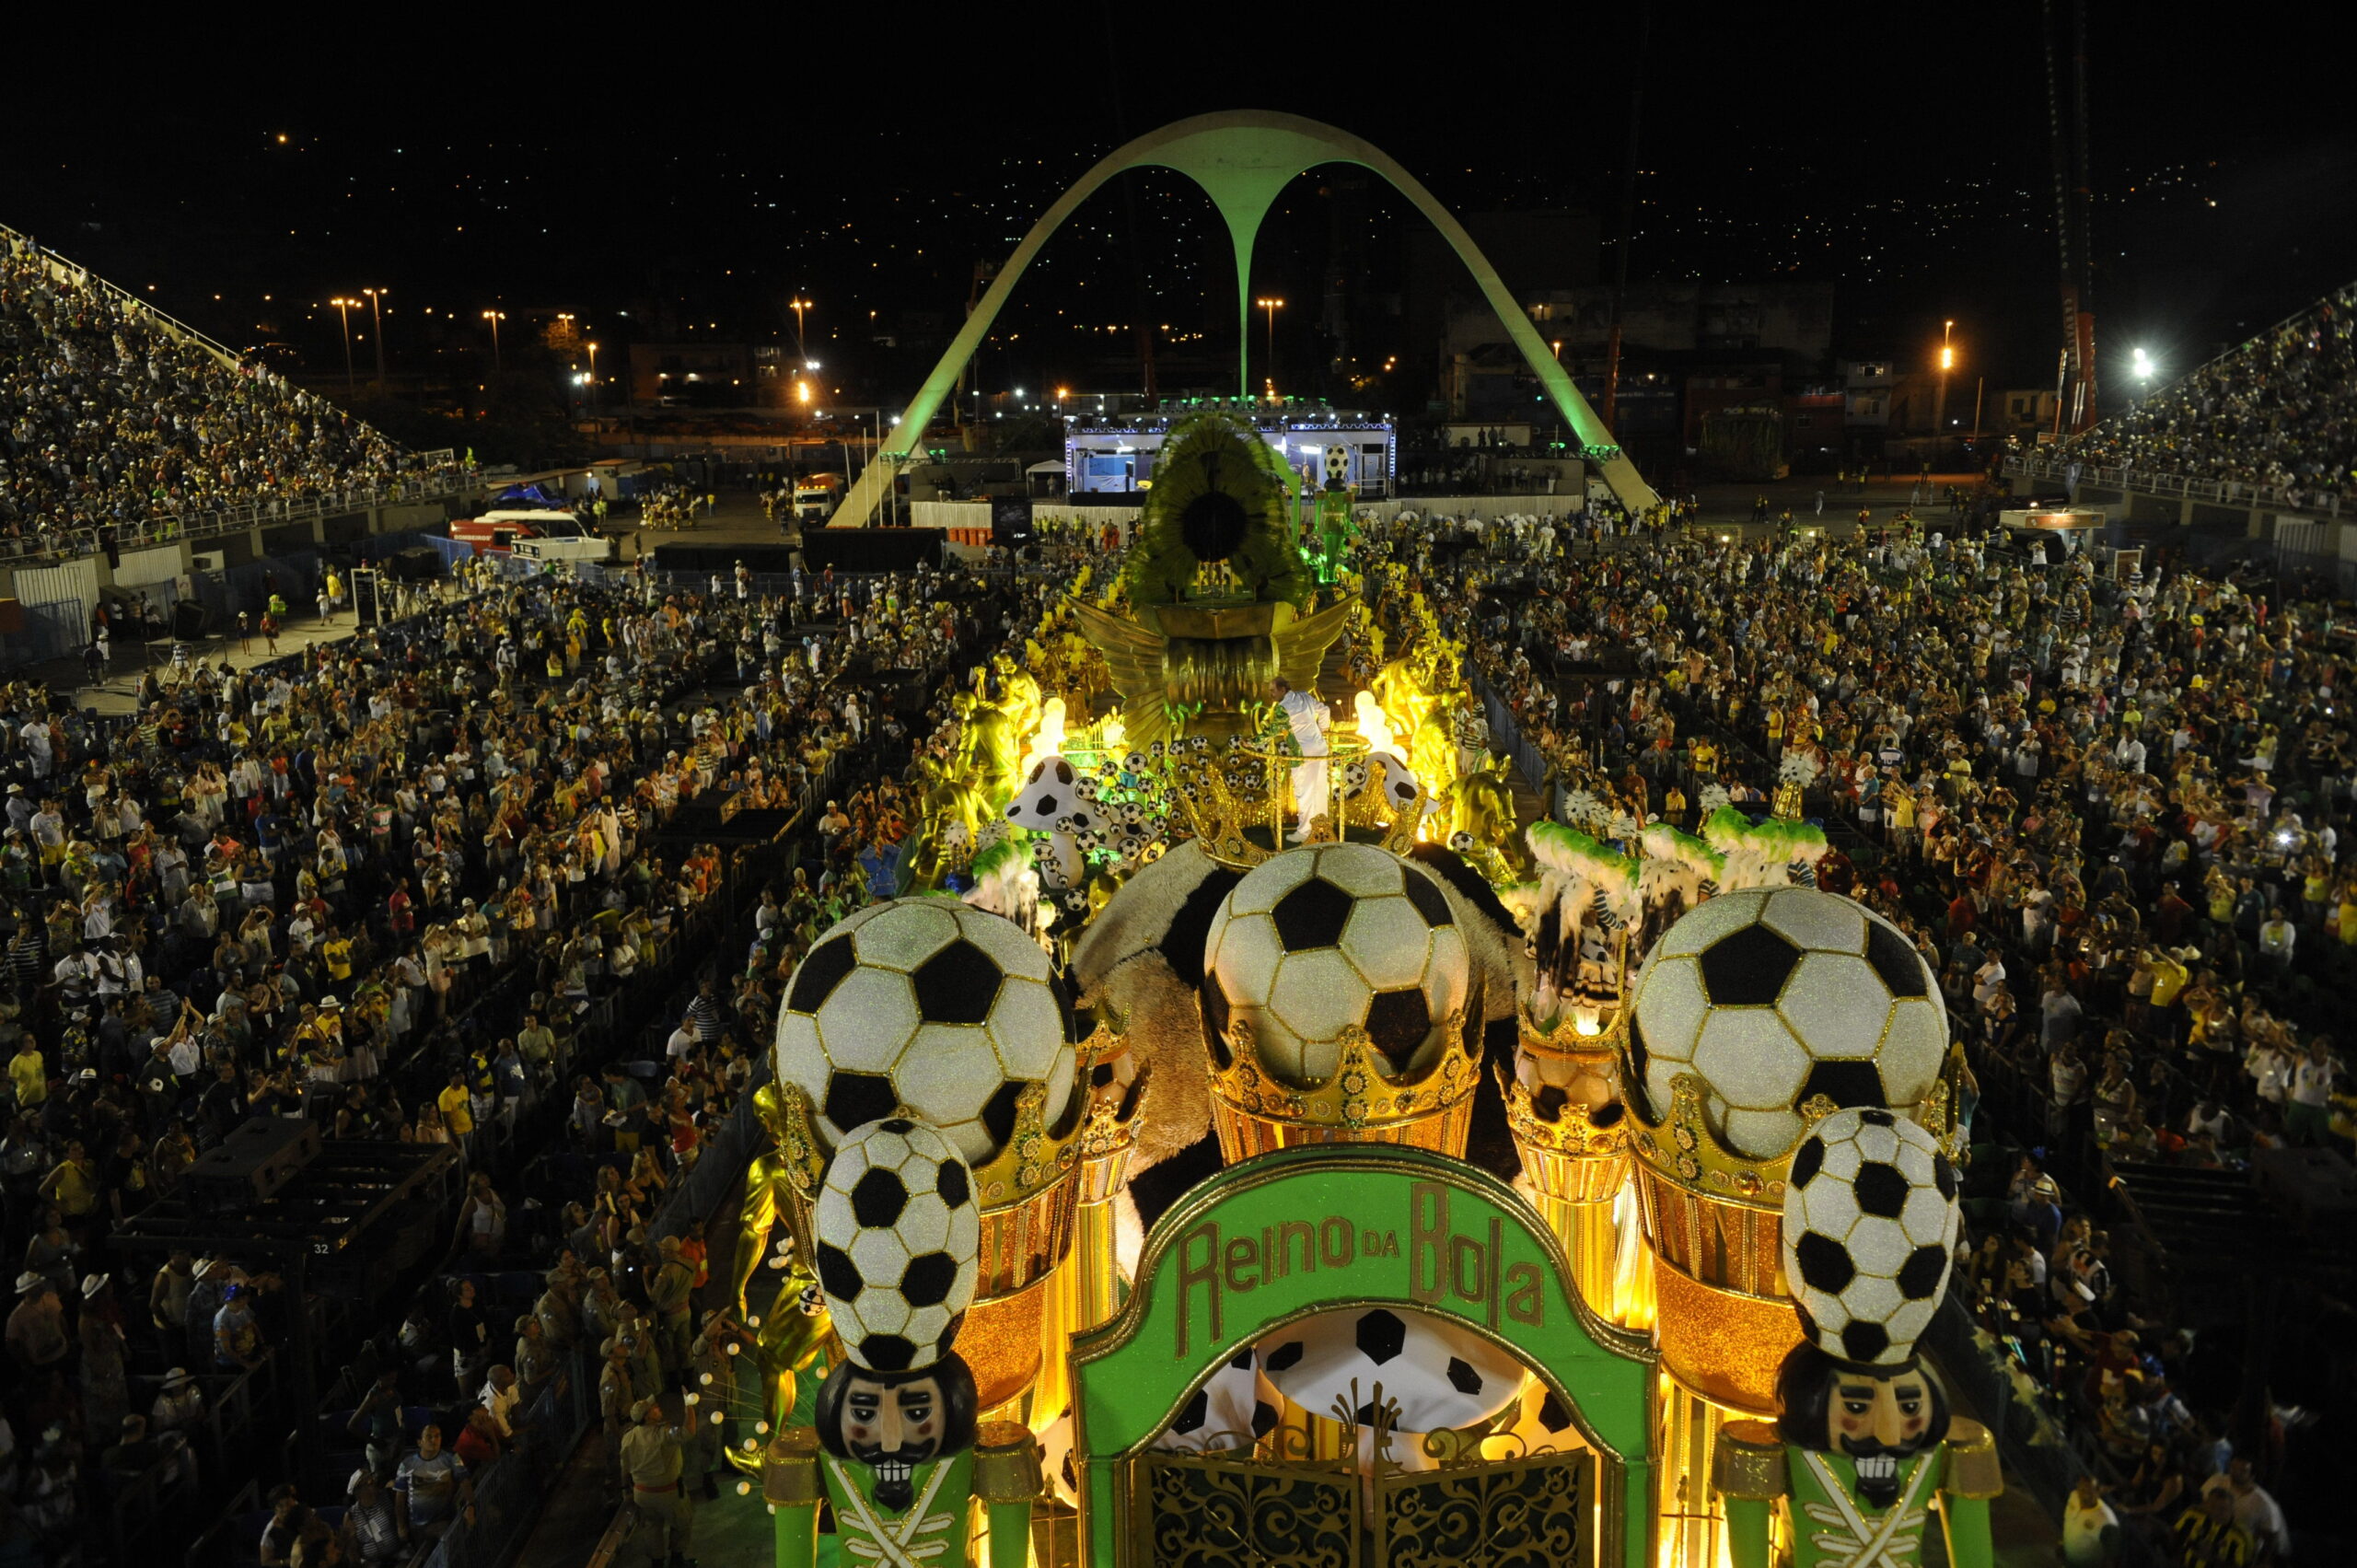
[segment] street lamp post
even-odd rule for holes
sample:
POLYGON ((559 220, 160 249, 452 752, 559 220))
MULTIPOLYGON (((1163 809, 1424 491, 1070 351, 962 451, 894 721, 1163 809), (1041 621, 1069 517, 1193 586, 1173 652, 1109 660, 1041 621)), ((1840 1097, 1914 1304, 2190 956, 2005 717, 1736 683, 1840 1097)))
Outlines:
POLYGON ((348 312, 351 308, 363 302, 343 296, 335 296, 329 303, 339 310, 347 371, 347 389, 351 389, 354 384, 348 312))
POLYGON ((1276 310, 1283 307, 1285 301, 1279 297, 1261 297, 1255 300, 1256 305, 1267 311, 1268 331, 1268 362, 1267 377, 1273 391, 1274 351, 1274 317, 1276 310))
POLYGON ((491 309, 487 309, 482 312, 482 319, 490 322, 494 350, 494 372, 502 369, 502 362, 499 340, 498 322, 505 318, 503 313, 491 309))
POLYGON ((376 388, 382 392, 386 375, 384 341, 381 324, 381 298, 390 291, 377 288, 365 288, 360 292, 369 299, 372 317, 372 330, 375 336, 376 356, 376 388))
POLYGON ((1935 402, 1933 455, 1937 455, 1945 426, 1945 411, 1949 377, 1954 363, 1952 334, 1954 323, 1952 319, 1945 321, 1943 342, 1939 358, 1939 381, 1935 402))
POLYGON ((789 301, 789 308, 795 312, 796 322, 797 355, 805 360, 808 359, 804 328, 805 313, 812 303, 797 295, 789 301))
POLYGON ((600 401, 597 377, 596 361, 598 345, 595 341, 586 341, 586 345, 589 357, 589 370, 588 382, 591 393, 591 403, 593 415, 598 412, 600 401))

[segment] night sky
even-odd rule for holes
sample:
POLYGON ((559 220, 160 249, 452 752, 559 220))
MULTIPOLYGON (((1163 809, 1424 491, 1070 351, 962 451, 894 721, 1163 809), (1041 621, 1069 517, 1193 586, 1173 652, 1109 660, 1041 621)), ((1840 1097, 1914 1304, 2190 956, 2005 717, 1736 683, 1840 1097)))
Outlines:
MULTIPOLYGON (((957 322, 979 259, 1003 257, 1057 192, 1119 141, 1190 112, 1265 106, 1331 122, 1393 153, 1457 211, 1582 207, 1615 234, 1641 37, 1644 88, 1632 277, 1827 279, 1836 285, 1837 352, 1908 357, 1956 317, 1967 366, 2017 385, 2051 377, 2056 265, 2038 6, 2012 0, 1931 27, 1887 6, 1779 15, 1663 6, 1649 29, 1638 9, 1469 8, 1403 25, 1398 11, 1064 7, 861 12, 902 19, 891 32, 783 13, 579 13, 527 32, 482 28, 472 13, 302 16, 269 40, 191 29, 147 35, 90 15, 39 55, 54 73, 21 85, 0 167, 0 216, 236 346, 284 341, 316 366, 340 355, 329 296, 386 287, 395 365, 478 330, 482 308, 570 310, 602 335, 777 342, 794 331, 788 297, 810 297, 810 351, 830 343, 890 397, 923 373, 869 343, 907 312, 957 322)), ((2098 347, 2115 360, 2134 342, 2180 369, 2357 274, 2357 131, 2325 51, 2263 22, 2192 38, 2151 11, 2097 6, 2089 40, 2098 347)), ((1229 276, 1207 203, 1174 177, 1145 173, 1084 209, 1018 294, 985 382, 1056 376, 1116 386, 1123 328, 1137 319, 1216 331, 1229 276)), ((1370 277, 1395 284, 1411 216, 1385 191, 1339 197, 1317 172, 1297 182, 1264 238, 1255 286, 1312 299, 1336 235, 1347 229, 1370 277)))

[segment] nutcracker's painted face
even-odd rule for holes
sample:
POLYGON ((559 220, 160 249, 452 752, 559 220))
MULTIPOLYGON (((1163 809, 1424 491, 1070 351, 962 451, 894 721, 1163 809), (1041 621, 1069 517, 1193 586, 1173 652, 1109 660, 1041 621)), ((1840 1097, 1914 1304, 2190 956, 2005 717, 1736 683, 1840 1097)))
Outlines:
POLYGON ((1802 1446, 1841 1453, 1852 1459, 1861 1499, 1877 1508, 1888 1507, 1899 1495, 1899 1461, 1945 1439, 1949 1426, 1949 1410, 1944 1391, 1927 1370, 1911 1363, 1891 1367, 1861 1368, 1836 1361, 1805 1343, 1787 1357, 1779 1383, 1784 1411, 1778 1426, 1785 1440, 1802 1446))
POLYGON ((972 1443, 976 1389, 964 1363, 953 1355, 932 1366, 903 1374, 880 1374, 847 1362, 839 1365, 821 1388, 818 1425, 823 1446, 830 1452, 866 1466, 875 1475, 874 1499, 880 1506, 897 1512, 907 1509, 913 1498, 912 1474, 915 1467, 952 1454, 972 1443))

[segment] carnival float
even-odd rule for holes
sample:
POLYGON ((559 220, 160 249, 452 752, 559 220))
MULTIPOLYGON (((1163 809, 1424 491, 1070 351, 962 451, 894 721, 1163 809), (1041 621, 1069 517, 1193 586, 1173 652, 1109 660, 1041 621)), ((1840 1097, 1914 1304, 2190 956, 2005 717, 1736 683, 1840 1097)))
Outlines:
POLYGON ((1074 592, 963 701, 960 749, 936 772, 901 895, 858 912, 812 947, 788 985, 761 1108, 775 1143, 749 1178, 737 1272, 761 1333, 756 1411, 730 1412, 734 1459, 773 1514, 776 1564, 1491 1563, 1760 1568, 1772 1560, 1907 1568, 1937 1509, 1952 1563, 1987 1568, 1994 1452, 1912 1352, 1945 1292, 1956 1227, 1956 1061, 1933 970, 1895 926, 1812 883, 1825 840, 1805 823, 1721 807, 1692 835, 1570 800, 1571 822, 1517 823, 1505 768, 1484 751, 1461 647, 1402 574, 1353 570, 1347 492, 1323 496, 1304 544, 1282 468, 1245 424, 1213 412, 1167 441, 1125 571, 1074 592))

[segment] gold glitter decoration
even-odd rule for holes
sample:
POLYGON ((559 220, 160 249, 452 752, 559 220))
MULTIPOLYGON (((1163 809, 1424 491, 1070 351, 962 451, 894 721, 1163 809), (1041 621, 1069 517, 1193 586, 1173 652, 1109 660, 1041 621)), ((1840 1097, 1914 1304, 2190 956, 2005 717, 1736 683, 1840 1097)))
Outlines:
POLYGON ((977 1383, 977 1409, 986 1411, 1001 1406, 1032 1385, 1040 1369, 1044 1287, 1037 1284, 1013 1295, 989 1300, 977 1299, 966 1314, 952 1347, 966 1362, 977 1383))
POLYGON ((1693 1280, 1657 1257, 1655 1276, 1658 1303, 1655 1331, 1663 1366, 1681 1384, 1719 1403, 1764 1417, 1777 1414, 1776 1378, 1784 1357, 1802 1339, 1798 1317, 1791 1303, 1714 1287, 1693 1280))

